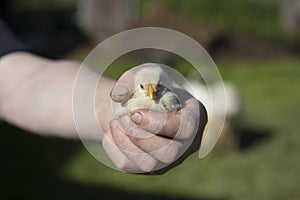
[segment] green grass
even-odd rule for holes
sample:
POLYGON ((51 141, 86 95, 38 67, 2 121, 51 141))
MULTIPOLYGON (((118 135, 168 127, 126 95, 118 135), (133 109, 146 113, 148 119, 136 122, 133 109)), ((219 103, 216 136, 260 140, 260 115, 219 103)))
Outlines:
MULTIPOLYGON (((267 38, 278 39, 284 37, 283 31, 280 24, 278 7, 274 4, 269 4, 261 0, 242 0, 244 1, 236 0, 188 0, 190 1, 180 0, 175 1, 171 0, 161 0, 162 3, 186 14, 203 23, 206 23, 214 26, 222 32, 229 33, 240 33, 256 35, 267 38)), ((147 10, 147 6, 155 2, 147 0, 143 0, 143 6, 144 10, 147 10)))
POLYGON ((255 199, 298 199, 300 195, 299 189, 300 179, 298 179, 300 162, 299 156, 300 144, 300 138, 298 125, 300 113, 300 78, 300 60, 281 60, 275 61, 228 62, 218 63, 222 75, 225 80, 229 80, 236 84, 243 98, 244 111, 243 118, 245 127, 257 130, 263 130, 267 129, 271 131, 269 138, 243 151, 239 152, 227 149, 220 143, 210 156, 202 160, 198 159, 196 155, 192 156, 182 165, 161 176, 146 176, 126 174, 112 170, 102 165, 90 156, 83 148, 62 167, 59 172, 62 178, 81 183, 102 186, 103 185, 133 193, 166 195, 170 197, 199 198, 204 198, 255 199))

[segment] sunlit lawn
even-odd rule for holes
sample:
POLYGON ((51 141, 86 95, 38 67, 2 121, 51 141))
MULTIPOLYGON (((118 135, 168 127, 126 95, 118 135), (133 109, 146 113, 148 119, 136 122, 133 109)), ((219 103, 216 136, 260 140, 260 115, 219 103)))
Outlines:
POLYGON ((194 197, 241 199, 298 199, 300 195, 299 187, 300 183, 300 160, 299 156, 300 144, 299 126, 300 107, 300 61, 277 60, 273 61, 227 62, 217 63, 225 80, 229 80, 236 84, 243 99, 243 116, 244 126, 253 130, 270 130, 270 137, 242 151, 236 151, 228 149, 220 143, 213 153, 208 157, 202 160, 198 159, 196 155, 192 156, 182 165, 161 176, 146 176, 126 174, 109 169, 91 157, 84 148, 74 155, 58 172, 62 178, 86 184, 106 185, 135 193, 146 193, 163 194, 185 198, 194 197))

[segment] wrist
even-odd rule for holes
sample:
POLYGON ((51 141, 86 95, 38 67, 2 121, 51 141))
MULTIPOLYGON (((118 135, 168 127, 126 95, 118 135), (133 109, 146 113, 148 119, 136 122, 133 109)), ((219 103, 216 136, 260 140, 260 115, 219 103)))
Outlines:
POLYGON ((30 54, 25 52, 13 52, 0 57, 0 105, 1 103, 5 97, 5 95, 9 93, 10 91, 14 89, 19 81, 17 77, 21 75, 23 73, 18 69, 20 64, 18 63, 23 63, 24 59, 24 58, 28 58, 30 54))

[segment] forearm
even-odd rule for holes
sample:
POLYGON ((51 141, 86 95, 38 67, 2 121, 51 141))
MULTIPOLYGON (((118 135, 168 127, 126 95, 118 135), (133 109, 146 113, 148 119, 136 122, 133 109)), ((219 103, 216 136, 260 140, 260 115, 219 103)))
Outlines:
MULTIPOLYGON (((73 86, 80 64, 72 61, 53 61, 34 56, 30 54, 22 53, 13 53, 1 58, 0 63, 0 117, 10 123, 39 134, 70 138, 77 138, 75 123, 73 118, 72 99, 73 86)), ((104 83, 106 90, 102 91, 97 100, 104 104, 110 105, 109 94, 110 90, 115 82, 105 78, 104 83)), ((104 118, 108 120, 100 124, 105 130, 109 119, 111 119, 110 112, 104 111, 104 118)), ((87 129, 85 137, 89 137, 90 130, 87 129)), ((90 76, 95 76, 92 70, 90 76)), ((105 106, 105 108, 110 108, 110 106, 105 106)))

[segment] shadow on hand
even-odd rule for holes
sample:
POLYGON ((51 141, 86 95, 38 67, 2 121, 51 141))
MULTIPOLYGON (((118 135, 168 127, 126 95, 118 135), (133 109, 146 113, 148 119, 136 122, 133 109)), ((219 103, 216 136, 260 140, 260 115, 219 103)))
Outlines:
MULTIPOLYGON (((173 200, 186 199, 194 199, 189 197, 172 196, 149 193, 139 193, 122 190, 108 186, 73 182, 58 175, 60 169, 68 159, 72 157, 81 147, 81 141, 64 140, 55 138, 43 138, 26 132, 4 123, 0 125, 1 138, 0 143, 1 148, 0 155, 1 160, 0 171, 0 199, 58 199, 71 199, 75 200, 84 199, 133 199, 169 199, 173 200)), ((202 197, 201 199, 214 199, 202 197)))

